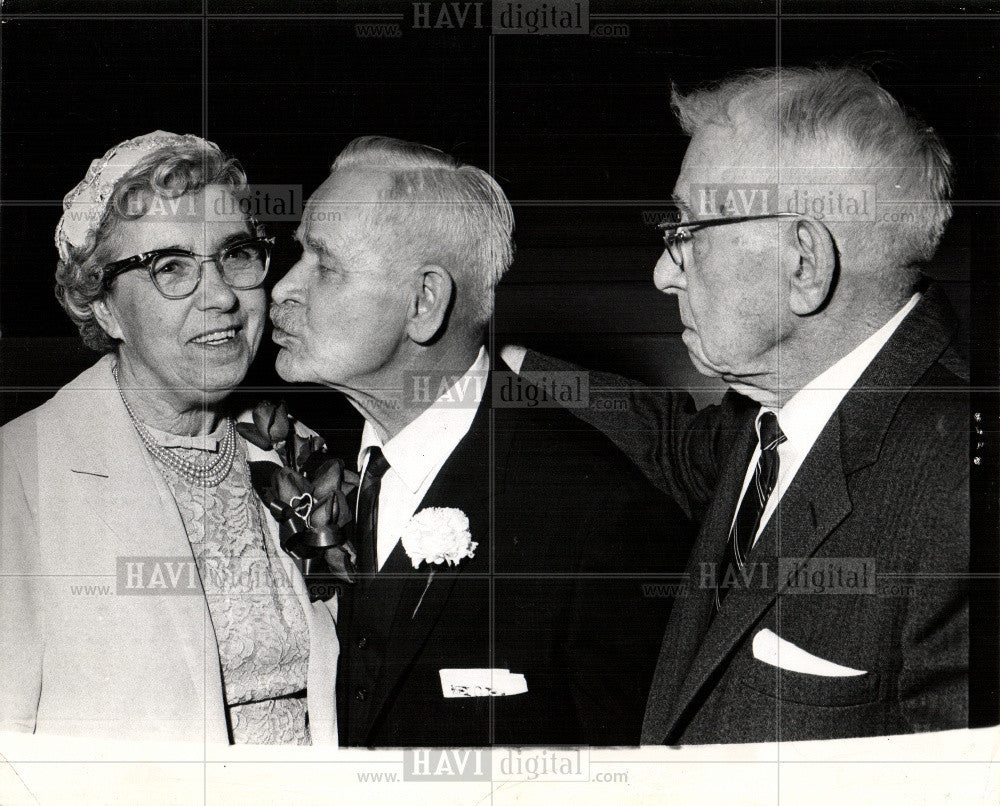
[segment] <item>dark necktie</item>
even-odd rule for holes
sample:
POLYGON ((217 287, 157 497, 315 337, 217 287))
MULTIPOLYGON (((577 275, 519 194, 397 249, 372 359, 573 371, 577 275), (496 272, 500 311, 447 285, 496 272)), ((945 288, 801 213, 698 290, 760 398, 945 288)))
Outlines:
POLYGON ((725 561, 722 573, 716 582, 715 612, 719 611, 733 579, 739 580, 739 572, 743 571, 769 497, 777 481, 779 466, 778 446, 786 440, 774 413, 765 411, 759 418, 759 442, 761 450, 753 477, 744 494, 729 535, 725 561))
POLYGON ((373 445, 369 450, 368 461, 360 487, 357 512, 358 554, 358 571, 361 576, 371 578, 376 572, 378 567, 377 556, 377 539, 378 505, 382 477, 390 466, 379 447, 373 445))

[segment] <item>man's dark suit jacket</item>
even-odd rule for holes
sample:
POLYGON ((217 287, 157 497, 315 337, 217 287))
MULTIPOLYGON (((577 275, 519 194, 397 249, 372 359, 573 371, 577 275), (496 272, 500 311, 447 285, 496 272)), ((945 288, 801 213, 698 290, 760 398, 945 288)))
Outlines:
POLYGON ((476 554, 453 567, 438 566, 429 585, 426 565, 415 570, 399 542, 374 580, 359 581, 341 602, 338 623, 342 649, 338 677, 338 708, 341 743, 354 746, 463 746, 543 744, 638 745, 644 703, 670 605, 655 586, 665 572, 682 573, 695 531, 675 504, 654 488, 603 435, 559 409, 492 408, 490 384, 471 428, 438 474, 418 509, 455 506, 468 516, 476 554), (440 669, 505 669, 525 676, 529 692, 505 697, 443 698, 440 669))
MULTIPOLYGON (((720 404, 696 412, 688 395, 647 391, 617 376, 594 374, 591 379, 591 398, 601 389, 629 401, 628 413, 606 416, 600 407, 576 412, 608 434, 658 486, 670 493, 701 526, 689 564, 689 595, 675 601, 652 685, 642 731, 642 743, 714 743, 855 737, 966 727, 968 708, 969 447, 968 372, 953 345, 954 318, 941 289, 931 286, 841 403, 812 448, 749 556, 751 579, 729 593, 721 613, 712 621, 712 585, 703 583, 703 572, 719 567, 747 467, 756 443, 754 421, 759 405, 731 391, 720 404), (765 628, 811 654, 864 673, 858 676, 826 677, 778 668, 754 657, 752 639, 765 628), (796 559, 812 558, 809 569, 867 567, 875 573, 874 592, 858 593, 844 587, 827 593, 806 593, 796 559)), ((520 370, 559 370, 570 365, 529 352, 520 370)))

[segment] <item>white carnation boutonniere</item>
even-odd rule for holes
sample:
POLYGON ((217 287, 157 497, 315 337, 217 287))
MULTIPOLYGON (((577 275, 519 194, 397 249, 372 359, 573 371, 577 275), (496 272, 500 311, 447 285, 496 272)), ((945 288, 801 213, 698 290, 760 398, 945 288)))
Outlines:
POLYGON ((436 565, 447 564, 453 566, 458 564, 462 559, 474 557, 478 543, 471 540, 468 518, 462 510, 455 508, 432 507, 417 512, 404 527, 401 537, 401 542, 415 569, 419 567, 421 562, 436 565))
POLYGON ((468 518, 462 510, 455 508, 431 507, 422 510, 413 515, 404 528, 400 540, 415 570, 424 562, 431 566, 425 588, 413 612, 411 619, 415 617, 434 576, 435 566, 446 563, 450 566, 456 566, 463 558, 473 558, 479 543, 472 541, 468 518))

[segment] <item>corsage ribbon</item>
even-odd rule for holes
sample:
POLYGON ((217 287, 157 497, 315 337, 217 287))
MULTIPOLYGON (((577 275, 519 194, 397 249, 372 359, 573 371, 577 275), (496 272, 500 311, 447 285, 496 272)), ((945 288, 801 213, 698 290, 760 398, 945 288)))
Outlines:
POLYGON ((281 548, 292 557, 305 578, 313 600, 330 598, 334 593, 324 584, 331 581, 337 585, 353 583, 356 577, 356 553, 348 538, 347 527, 353 519, 349 496, 358 486, 358 474, 347 469, 342 459, 329 459, 325 445, 319 436, 299 433, 283 402, 276 405, 269 401, 262 401, 253 409, 253 423, 237 423, 237 429, 242 436, 263 450, 275 450, 286 464, 263 461, 250 463, 253 487, 278 524, 281 548))

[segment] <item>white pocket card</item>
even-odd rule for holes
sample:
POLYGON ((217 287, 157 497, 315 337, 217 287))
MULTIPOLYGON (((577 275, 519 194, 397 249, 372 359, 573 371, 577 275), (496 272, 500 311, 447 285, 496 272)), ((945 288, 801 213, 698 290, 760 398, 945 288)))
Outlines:
POLYGON ((830 677, 848 677, 864 675, 865 671, 844 666, 811 654, 779 636, 770 629, 764 628, 753 637, 752 652, 755 658, 767 664, 790 671, 807 674, 830 677))
POLYGON ((508 696, 527 693, 528 689, 524 674, 512 674, 508 669, 485 669, 439 669, 444 698, 499 696, 508 696))

